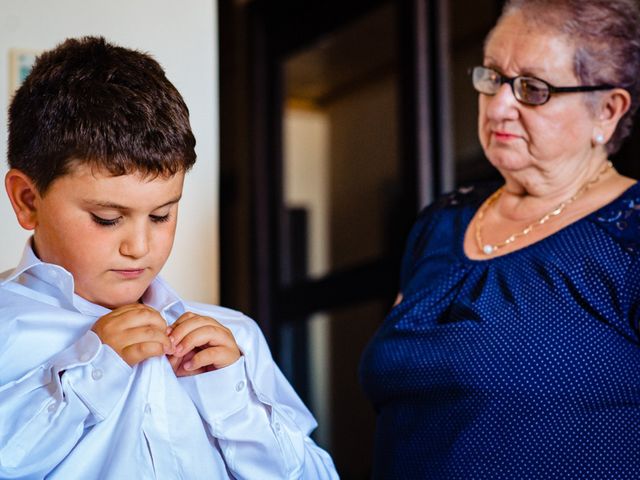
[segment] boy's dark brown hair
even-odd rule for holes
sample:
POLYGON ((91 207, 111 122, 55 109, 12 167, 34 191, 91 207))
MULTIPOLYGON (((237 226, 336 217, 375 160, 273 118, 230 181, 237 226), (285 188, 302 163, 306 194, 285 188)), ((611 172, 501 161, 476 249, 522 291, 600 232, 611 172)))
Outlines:
POLYGON ((69 167, 79 161, 115 175, 140 173, 146 176, 169 176, 181 171, 188 171, 195 162, 195 140, 190 127, 188 109, 179 93, 167 78, 159 64, 148 54, 110 44, 101 37, 84 37, 77 39, 69 39, 38 57, 30 73, 14 96, 9 109, 8 161, 11 168, 19 169, 31 177, 40 193, 44 194, 55 179, 69 172, 69 167))

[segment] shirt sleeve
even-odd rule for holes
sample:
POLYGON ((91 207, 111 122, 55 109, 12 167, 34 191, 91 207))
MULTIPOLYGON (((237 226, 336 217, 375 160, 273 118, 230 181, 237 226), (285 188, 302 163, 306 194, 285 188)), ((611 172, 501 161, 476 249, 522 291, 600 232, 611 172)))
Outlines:
POLYGON ((211 435, 217 439, 228 467, 235 479, 337 479, 338 475, 330 456, 313 442, 309 434, 317 425, 312 416, 273 361, 264 337, 252 320, 245 317, 251 328, 233 332, 244 355, 233 364, 219 370, 189 377, 181 377, 180 382, 189 394, 210 431, 211 435))
POLYGON ((0 478, 6 479, 21 478, 41 478, 63 460, 72 449, 86 430, 108 416, 122 396, 128 385, 133 370, 110 348, 102 344, 95 332, 90 331, 65 350, 56 355, 46 363, 28 372, 18 379, 0 385, 0 478))

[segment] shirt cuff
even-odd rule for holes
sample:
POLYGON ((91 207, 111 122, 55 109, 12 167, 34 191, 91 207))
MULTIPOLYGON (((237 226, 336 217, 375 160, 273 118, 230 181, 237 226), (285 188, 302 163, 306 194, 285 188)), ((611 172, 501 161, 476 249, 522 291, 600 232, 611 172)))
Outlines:
POLYGON ((245 368, 244 356, 241 356, 236 362, 223 368, 213 371, 196 375, 178 378, 180 383, 187 392, 204 420, 213 427, 220 421, 247 406, 249 402, 249 388, 245 368))
POLYGON ((132 375, 133 369, 109 346, 102 344, 98 336, 92 331, 88 331, 83 337, 57 357, 54 362, 54 371, 56 375, 63 372, 62 382, 66 384, 73 390, 92 413, 99 419, 106 418, 120 399, 127 388, 132 375))

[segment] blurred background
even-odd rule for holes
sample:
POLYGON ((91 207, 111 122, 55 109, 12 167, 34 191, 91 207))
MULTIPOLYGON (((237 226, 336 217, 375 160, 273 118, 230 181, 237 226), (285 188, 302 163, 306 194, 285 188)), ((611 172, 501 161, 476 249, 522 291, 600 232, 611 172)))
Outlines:
MULTIPOLYGON (((262 324, 278 362, 320 421, 314 439, 331 452, 343 479, 369 479, 375 414, 358 385, 358 363, 363 349, 382 321, 397 292, 398 268, 406 234, 419 210, 438 195, 459 185, 499 178, 482 155, 476 133, 477 95, 472 88, 467 69, 482 62, 483 40, 501 11, 502 0, 297 1, 219 0, 221 169, 221 302, 249 312, 262 324)), ((636 134, 615 161, 620 171, 633 176, 640 174, 638 138, 636 134)))
MULTIPOLYGON (((502 0, 191 0, 182 3, 171 0, 23 0, 15 2, 3 1, 0 11, 0 106, 6 113, 17 75, 35 53, 48 49, 70 36, 99 35, 124 46, 148 51, 161 63, 189 106, 199 161, 187 177, 175 247, 163 274, 186 299, 217 303, 246 312, 261 325, 279 365, 319 420, 314 439, 331 453, 343 479, 369 479, 376 414, 358 386, 358 365, 362 351, 383 320, 396 294, 400 259, 408 230, 420 209, 436 196, 460 185, 497 178, 481 152, 476 133, 477 97, 470 84, 468 68, 481 63, 483 40, 501 11, 502 0)), ((4 195, 0 201, 0 271, 16 264, 28 232, 21 232, 4 195)), ((614 160, 620 172, 639 178, 640 138, 636 133, 614 160)), ((6 114, 0 132, 0 147, 6 150, 6 114)))
POLYGON ((278 363, 315 414, 320 425, 313 438, 331 453, 343 479, 369 479, 376 415, 358 385, 358 362, 365 346, 383 320, 397 292, 398 269, 406 235, 419 209, 456 184, 493 177, 476 140, 476 96, 470 85, 467 68, 481 62, 482 40, 500 12, 500 1, 332 1, 310 2, 220 0, 220 46, 221 302, 252 313, 267 334, 278 363))

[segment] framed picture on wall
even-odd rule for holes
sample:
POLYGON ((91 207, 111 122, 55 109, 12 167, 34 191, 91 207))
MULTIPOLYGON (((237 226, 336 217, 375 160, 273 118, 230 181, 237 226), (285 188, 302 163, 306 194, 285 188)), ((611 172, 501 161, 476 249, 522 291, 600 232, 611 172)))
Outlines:
POLYGON ((24 80, 30 71, 37 56, 40 52, 35 50, 14 48, 9 50, 9 73, 10 77, 9 82, 9 95, 11 96, 24 80))

